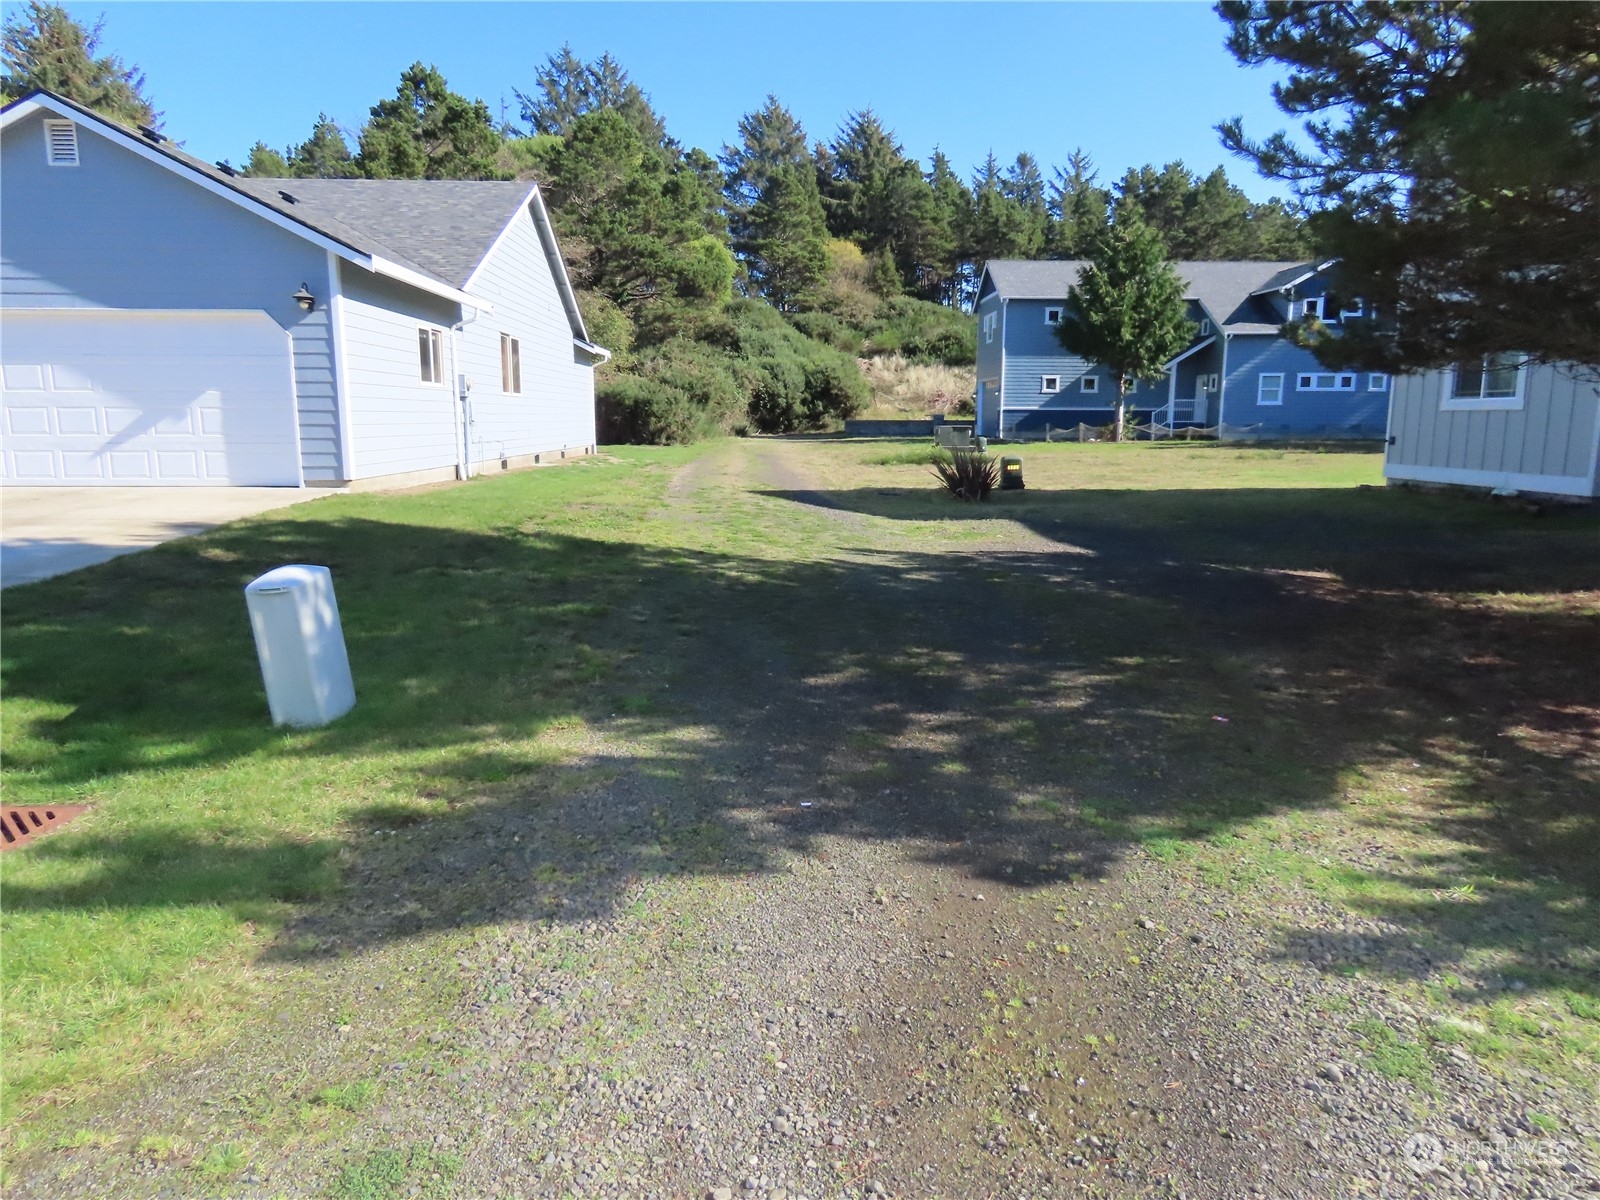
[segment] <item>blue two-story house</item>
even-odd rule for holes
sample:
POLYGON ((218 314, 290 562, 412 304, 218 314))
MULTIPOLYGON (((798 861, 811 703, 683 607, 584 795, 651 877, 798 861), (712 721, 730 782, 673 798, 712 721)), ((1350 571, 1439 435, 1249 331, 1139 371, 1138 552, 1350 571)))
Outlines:
MULTIPOLYGON (((1279 333, 1283 322, 1313 315, 1334 326, 1351 314, 1330 291, 1326 274, 1331 262, 1175 262, 1197 332, 1189 347, 1170 362, 1160 382, 1136 384, 1129 396, 1130 410, 1165 424, 1219 426, 1223 437, 1383 437, 1390 394, 1390 378, 1378 372, 1330 371, 1279 333)), ((1002 438, 1044 433, 1047 426, 1104 425, 1111 421, 1115 402, 1113 377, 1100 365, 1065 352, 1056 336, 1068 293, 1087 263, 1077 260, 1043 261, 995 260, 985 265, 978 294, 977 433, 1002 438)))

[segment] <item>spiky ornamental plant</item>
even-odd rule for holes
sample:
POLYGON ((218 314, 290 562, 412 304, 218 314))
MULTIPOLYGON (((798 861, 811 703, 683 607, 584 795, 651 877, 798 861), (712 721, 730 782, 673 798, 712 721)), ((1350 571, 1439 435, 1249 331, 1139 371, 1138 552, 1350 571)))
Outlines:
POLYGON ((1113 376, 1115 407, 1114 440, 1124 439, 1127 383, 1134 380, 1160 380, 1168 362, 1188 346, 1197 329, 1187 317, 1183 283, 1170 264, 1160 234, 1145 224, 1136 210, 1124 209, 1094 242, 1087 264, 1068 294, 1066 311, 1055 332, 1065 350, 1106 367, 1113 376))
POLYGON ((998 484, 999 466, 997 461, 980 451, 972 448, 957 448, 952 450, 950 459, 935 461, 934 473, 951 494, 964 501, 985 501, 998 484))

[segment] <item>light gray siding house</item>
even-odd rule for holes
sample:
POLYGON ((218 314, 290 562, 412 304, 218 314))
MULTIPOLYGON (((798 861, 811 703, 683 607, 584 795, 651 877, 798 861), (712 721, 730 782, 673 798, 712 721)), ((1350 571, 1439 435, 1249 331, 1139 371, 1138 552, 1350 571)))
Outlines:
MULTIPOLYGON (((1185 296, 1196 333, 1189 347, 1169 363, 1161 381, 1140 384, 1128 395, 1132 410, 1170 425, 1216 425, 1225 437, 1382 437, 1391 383, 1382 372, 1329 371, 1279 333, 1284 322, 1313 314, 1337 328, 1346 307, 1329 289, 1326 272, 1331 262, 1174 262, 1186 286, 1185 296)), ((977 431, 988 436, 1011 437, 1079 424, 1104 425, 1112 419, 1115 383, 1103 367, 1067 353, 1054 335, 1084 261, 995 260, 985 265, 975 308, 979 323, 977 365, 977 431)))
POLYGON ((128 130, 50 93, 38 92, 0 111, 0 379, 3 383, 3 483, 36 485, 401 485, 461 477, 594 449, 594 369, 609 354, 589 340, 537 185, 495 182, 246 179, 187 155, 158 133, 128 130))
POLYGON ((1591 498, 1600 494, 1600 367, 1529 365, 1517 355, 1497 355, 1446 370, 1396 377, 1384 471, 1389 482, 1461 486, 1481 490, 1591 498))

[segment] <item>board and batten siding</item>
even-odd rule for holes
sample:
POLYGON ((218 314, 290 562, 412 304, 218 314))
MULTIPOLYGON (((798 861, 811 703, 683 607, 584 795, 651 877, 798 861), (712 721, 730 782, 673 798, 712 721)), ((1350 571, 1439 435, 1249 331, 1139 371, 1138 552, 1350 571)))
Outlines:
POLYGON ((33 114, 6 129, 0 140, 0 310, 65 308, 262 310, 291 336, 297 413, 305 478, 310 483, 343 478, 338 455, 337 411, 328 307, 304 313, 291 297, 304 282, 320 297, 327 277, 325 251, 78 124, 78 167, 51 167, 45 160, 43 119, 54 114, 33 114))
POLYGON ((1600 495, 1600 464, 1600 387, 1568 368, 1536 365, 1526 370, 1522 406, 1517 409, 1444 409, 1451 377, 1447 370, 1397 377, 1384 472, 1386 479, 1590 497, 1600 495))
POLYGON ((470 451, 472 463, 497 465, 503 459, 592 447, 596 442, 594 370, 574 354, 573 331, 530 209, 526 206, 508 218, 508 226, 470 280, 466 291, 494 307, 469 321, 458 336, 462 372, 469 378, 470 451), (521 394, 509 393, 504 386, 501 362, 501 335, 519 340, 521 394))
POLYGON ((341 261, 339 266, 346 403, 354 480, 451 468, 458 464, 460 408, 456 397, 455 368, 451 354, 451 327, 461 319, 459 305, 341 261), (419 329, 439 329, 444 360, 441 383, 424 382, 420 374, 419 329))

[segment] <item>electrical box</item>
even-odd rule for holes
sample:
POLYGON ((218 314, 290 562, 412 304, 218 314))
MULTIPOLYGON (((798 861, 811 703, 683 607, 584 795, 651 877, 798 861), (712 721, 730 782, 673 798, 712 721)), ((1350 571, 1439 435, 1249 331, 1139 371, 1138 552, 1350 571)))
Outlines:
POLYGON ((1022 461, 1019 457, 1007 456, 1001 458, 1000 486, 1001 490, 1022 490, 1025 486, 1023 476, 1022 461))
POLYGON ((322 566, 296 564, 275 568, 249 583, 245 589, 246 601, 273 724, 299 727, 323 726, 352 709, 356 699, 330 571, 322 566))

